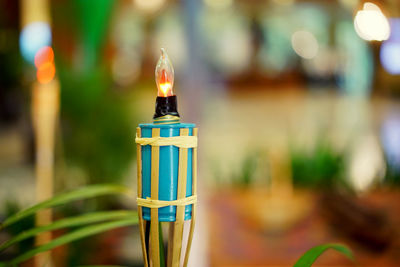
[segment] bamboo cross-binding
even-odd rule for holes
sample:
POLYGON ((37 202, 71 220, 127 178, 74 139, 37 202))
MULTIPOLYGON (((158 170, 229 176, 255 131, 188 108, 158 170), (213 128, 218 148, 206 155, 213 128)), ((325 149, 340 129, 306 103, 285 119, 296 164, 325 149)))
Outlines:
POLYGON ((197 128, 193 128, 193 136, 189 136, 189 128, 180 128, 180 136, 172 137, 160 137, 160 128, 152 128, 152 138, 141 138, 141 130, 139 126, 137 130, 136 144, 137 142, 138 188, 138 208, 140 232, 144 262, 146 267, 152 266, 157 267, 165 264, 160 257, 160 233, 158 213, 159 208, 167 206, 176 206, 176 216, 175 221, 170 223, 170 237, 168 243, 168 248, 167 267, 179 267, 181 255, 185 213, 185 207, 192 204, 191 220, 188 240, 184 257, 183 266, 187 266, 192 242, 195 223, 196 212, 197 190, 197 128), (159 187, 159 156, 160 146, 169 146, 173 145, 179 148, 177 200, 167 201, 158 199, 159 187), (143 200, 142 154, 142 145, 151 145, 151 197, 143 200), (192 196, 186 197, 186 193, 188 162, 188 149, 192 147, 192 196), (146 242, 146 225, 143 216, 143 207, 151 208, 149 246, 146 242))

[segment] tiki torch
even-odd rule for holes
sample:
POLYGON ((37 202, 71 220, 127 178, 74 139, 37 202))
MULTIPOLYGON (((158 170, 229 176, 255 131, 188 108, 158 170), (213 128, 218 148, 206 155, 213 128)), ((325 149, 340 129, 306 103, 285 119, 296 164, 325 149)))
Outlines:
POLYGON ((161 55, 156 67, 155 75, 158 92, 153 123, 140 124, 136 132, 138 177, 137 182, 138 195, 137 199, 140 233, 145 266, 161 266, 176 267, 180 265, 181 254, 184 253, 183 265, 187 266, 188 258, 193 236, 196 211, 197 191, 196 186, 197 172, 197 129, 194 124, 180 122, 180 116, 177 110, 177 97, 173 94, 174 71, 171 63, 164 49, 161 49, 161 55), (161 223, 169 223, 168 253, 165 262, 162 240, 162 230, 161 223), (191 220, 187 244, 186 248, 182 248, 184 221, 191 220))

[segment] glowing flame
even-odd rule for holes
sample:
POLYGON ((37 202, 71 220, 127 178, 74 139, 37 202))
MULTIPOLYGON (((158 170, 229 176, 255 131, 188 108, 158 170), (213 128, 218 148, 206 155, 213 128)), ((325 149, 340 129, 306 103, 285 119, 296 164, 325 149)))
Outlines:
POLYGON ((156 83, 158 88, 158 96, 165 97, 172 96, 173 94, 174 72, 173 66, 172 65, 168 57, 168 56, 163 48, 161 48, 161 55, 156 67, 155 72, 156 83))

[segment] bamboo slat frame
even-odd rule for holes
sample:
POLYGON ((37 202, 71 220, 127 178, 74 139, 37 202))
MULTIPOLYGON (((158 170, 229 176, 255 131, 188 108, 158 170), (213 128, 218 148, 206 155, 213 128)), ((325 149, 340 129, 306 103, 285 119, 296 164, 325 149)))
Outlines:
MULTIPOLYGON (((142 211, 142 206, 138 205, 137 209, 138 209, 139 224, 140 238, 141 238, 142 252, 143 254, 145 267, 149 267, 145 241, 145 228, 142 211)), ((138 197, 142 197, 142 152, 141 145, 137 143, 137 193, 138 197)), ((136 132, 137 136, 141 138, 141 131, 140 127, 137 127, 136 132)))
MULTIPOLYGON (((182 244, 182 239, 184 222, 185 210, 186 206, 178 206, 176 210, 176 220, 174 224, 174 231, 172 249, 172 267, 179 266, 182 244)), ((186 197, 187 172, 187 168, 188 150, 187 148, 179 148, 179 161, 178 178, 177 199, 181 199, 186 197)), ((182 128, 180 131, 180 136, 188 136, 190 130, 186 128, 182 128)))
MULTIPOLYGON (((195 225, 196 215, 196 211, 197 207, 195 203, 192 206, 192 216, 191 220, 190 229, 187 245, 183 266, 186 267, 188 263, 193 236, 195 225)), ((192 195, 197 195, 197 147, 192 148, 192 195)), ((198 133, 198 128, 194 128, 193 131, 193 136, 197 137, 198 133)))
MULTIPOLYGON (((150 246, 147 252, 145 238, 145 222, 143 218, 142 206, 138 205, 139 222, 140 232, 144 262, 146 267, 153 266, 157 267, 160 266, 160 256, 158 208, 151 208, 150 227, 150 246)), ((170 223, 170 227, 169 238, 167 266, 178 267, 180 262, 182 247, 182 242, 184 223, 186 205, 178 205, 176 208, 176 221, 170 223)), ((178 179, 177 200, 186 198, 187 173, 188 161, 188 147, 179 147, 179 156, 178 179)), ((159 186, 159 146, 155 145, 151 145, 151 200, 158 200, 159 186)), ((184 266, 187 266, 193 236, 196 214, 196 204, 192 204, 192 215, 189 234, 188 241, 184 258, 184 266)), ((192 195, 197 197, 197 147, 192 147, 192 195)), ((138 169, 138 197, 142 198, 142 186, 143 182, 142 171, 142 145, 137 143, 138 153, 137 159, 138 169)), ((160 128, 152 128, 152 137, 160 137, 160 128)), ((180 128, 180 136, 189 136, 189 128, 180 128)), ((141 138, 141 128, 137 127, 137 137, 141 138)), ((198 129, 194 127, 192 135, 197 137, 198 129)))
MULTIPOLYGON (((154 266, 160 266, 160 255, 159 251, 160 247, 159 240, 159 227, 158 212, 158 208, 151 208, 151 213, 150 236, 150 251, 151 261, 154 266)), ((158 199, 159 195, 159 146, 151 146, 151 199, 158 199)), ((152 137, 156 137, 160 136, 160 128, 152 128, 152 137)))

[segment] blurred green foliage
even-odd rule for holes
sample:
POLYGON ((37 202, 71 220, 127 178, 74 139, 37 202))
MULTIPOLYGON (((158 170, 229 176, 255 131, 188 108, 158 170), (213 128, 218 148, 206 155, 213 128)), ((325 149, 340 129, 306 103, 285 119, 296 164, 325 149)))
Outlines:
POLYGON ((61 115, 63 146, 67 163, 81 167, 87 175, 88 183, 119 182, 131 162, 134 155, 133 133, 135 124, 128 108, 129 103, 123 93, 114 90, 109 67, 110 63, 105 55, 108 27, 115 2, 111 0, 77 0, 73 1, 62 1, 54 4, 54 25, 59 29, 56 33, 54 44, 56 59, 57 71, 61 84, 61 115), (69 47, 65 45, 65 31, 69 37, 67 41, 72 43, 69 47))
POLYGON ((108 88, 112 84, 107 80, 106 73, 101 72, 93 73, 89 76, 79 77, 74 77, 68 71, 60 72, 60 77, 62 81, 62 108, 61 115, 63 130, 64 151, 67 160, 71 163, 76 164, 81 167, 87 172, 90 183, 107 182, 120 180, 123 174, 126 170, 134 155, 133 134, 133 122, 128 109, 128 103, 119 95, 108 88), (89 91, 98 91, 95 95, 89 91))
POLYGON ((338 152, 336 152, 328 142, 320 139, 316 144, 314 149, 309 153, 305 151, 293 149, 290 152, 290 159, 294 185, 306 187, 330 187, 339 181, 343 181, 343 174, 345 166, 344 155, 338 152))
MULTIPOLYGON (((7 234, 11 236, 15 236, 20 233, 26 230, 26 229, 30 229, 34 227, 35 223, 35 218, 31 215, 19 221, 12 225, 7 228, 7 234)), ((20 242, 14 246, 12 250, 8 254, 6 250, 4 254, 5 255, 1 255, 0 260, 6 260, 11 256, 27 250, 34 245, 34 238, 29 238, 20 242)), ((16 213, 21 210, 20 205, 15 202, 11 200, 5 203, 5 210, 4 214, 6 218, 8 218, 16 213)))
POLYGON ((210 162, 214 180, 218 186, 225 187, 227 182, 237 187, 243 187, 243 188, 251 186, 254 182, 256 178, 256 174, 259 167, 260 160, 262 162, 260 150, 250 150, 242 157, 238 163, 232 164, 232 166, 236 166, 230 168, 225 172, 222 167, 220 159, 216 159, 210 162), (225 177, 229 178, 227 181, 223 178, 225 177))
POLYGON ((241 186, 246 186, 244 187, 251 185, 254 181, 259 159, 260 153, 257 152, 259 151, 252 151, 254 152, 247 153, 240 164, 240 168, 238 172, 237 173, 233 175, 235 184, 241 186))
MULTIPOLYGON (((20 244, 19 250, 1 259, 0 266, 17 266, 36 255, 42 252, 51 250, 57 247, 75 242, 84 238, 109 231, 120 227, 136 225, 138 221, 137 212, 128 210, 108 211, 89 213, 72 217, 68 217, 57 220, 45 226, 34 226, 33 217, 37 212, 41 210, 63 206, 75 202, 107 195, 112 195, 127 196, 132 195, 130 188, 118 185, 107 184, 101 185, 93 185, 79 188, 69 192, 58 194, 52 198, 36 204, 25 209, 21 210, 15 205, 10 205, 9 215, 4 221, 0 222, 0 231, 5 230, 11 235, 6 242, 1 244, 0 253, 4 249, 15 244, 20 244), (41 233, 65 228, 72 228, 72 230, 62 234, 61 236, 55 237, 48 243, 34 247, 31 236, 41 233), (30 241, 29 246, 21 247, 26 241, 30 241)), ((72 259, 93 247, 93 244, 85 248, 75 255, 73 250, 67 253, 72 259)), ((76 264, 67 266, 76 266, 76 264)))

